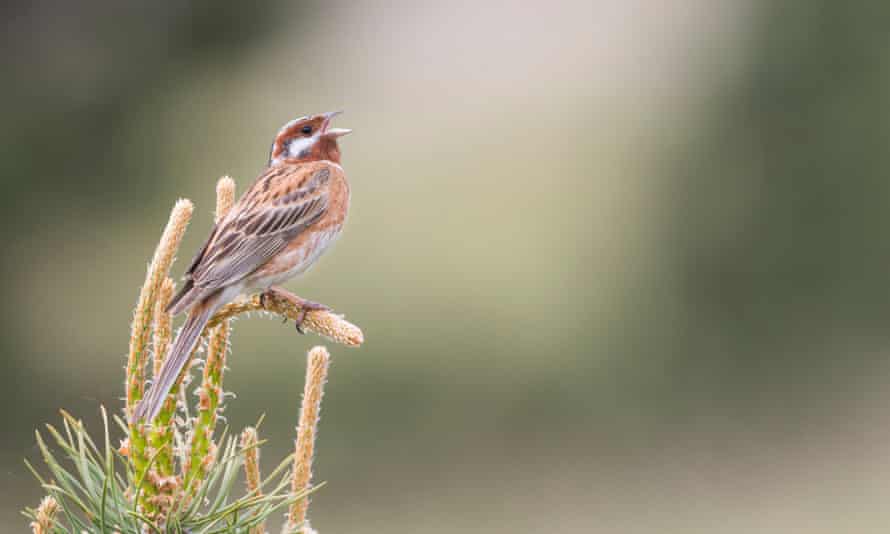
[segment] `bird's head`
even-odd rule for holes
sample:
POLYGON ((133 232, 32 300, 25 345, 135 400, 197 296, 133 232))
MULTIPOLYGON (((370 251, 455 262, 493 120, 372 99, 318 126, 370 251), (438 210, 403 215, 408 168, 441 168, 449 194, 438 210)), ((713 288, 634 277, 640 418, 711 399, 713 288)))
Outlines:
POLYGON ((352 130, 339 128, 331 128, 330 125, 333 118, 343 112, 337 111, 299 118, 290 121, 281 128, 275 138, 270 151, 269 166, 285 162, 292 162, 327 160, 336 163, 340 163, 340 151, 337 141, 339 137, 349 134, 352 130))

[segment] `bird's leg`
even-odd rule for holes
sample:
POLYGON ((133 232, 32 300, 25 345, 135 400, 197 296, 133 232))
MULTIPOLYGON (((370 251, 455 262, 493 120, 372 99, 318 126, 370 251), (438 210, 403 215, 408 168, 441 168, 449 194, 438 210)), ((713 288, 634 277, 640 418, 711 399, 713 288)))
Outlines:
MULTIPOLYGON (((259 294, 259 301, 261 307, 268 310, 267 302, 274 297, 273 289, 270 288, 265 291, 259 294)), ((287 323, 287 318, 288 317, 284 316, 283 323, 287 323)))
POLYGON ((261 306, 265 307, 267 299, 274 298, 278 298, 288 301, 300 310, 295 321, 296 330, 301 334, 305 334, 301 326, 307 312, 319 310, 322 311, 330 311, 331 308, 323 304, 302 298, 282 288, 276 286, 272 286, 260 295, 261 306))

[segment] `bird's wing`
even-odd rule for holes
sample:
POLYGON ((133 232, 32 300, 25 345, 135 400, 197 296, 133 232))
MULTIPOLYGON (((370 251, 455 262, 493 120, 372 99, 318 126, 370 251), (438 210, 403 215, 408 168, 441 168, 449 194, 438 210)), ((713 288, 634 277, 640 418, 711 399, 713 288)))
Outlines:
POLYGON ((189 295, 184 295, 189 302, 243 279, 282 250, 306 228, 321 217, 327 211, 330 169, 318 164, 268 168, 233 208, 227 217, 218 223, 207 241, 193 261, 186 275, 189 295))

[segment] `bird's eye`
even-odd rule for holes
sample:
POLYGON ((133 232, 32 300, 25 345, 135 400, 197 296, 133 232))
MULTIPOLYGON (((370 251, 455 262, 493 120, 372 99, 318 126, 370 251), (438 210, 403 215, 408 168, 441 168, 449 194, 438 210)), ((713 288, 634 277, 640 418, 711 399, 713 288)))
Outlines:
POLYGON ((307 125, 302 128, 302 133, 308 135, 312 133, 312 127, 308 125, 307 125))

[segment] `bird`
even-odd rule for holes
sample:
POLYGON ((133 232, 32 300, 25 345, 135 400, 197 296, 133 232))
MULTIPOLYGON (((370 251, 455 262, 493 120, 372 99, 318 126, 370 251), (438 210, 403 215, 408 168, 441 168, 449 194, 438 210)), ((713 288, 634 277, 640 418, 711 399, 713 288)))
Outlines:
MULTIPOLYGON (((206 324, 218 309, 249 289, 267 290, 307 271, 340 235, 349 210, 350 188, 340 161, 339 138, 352 132, 348 129, 331 127, 332 119, 343 112, 336 111, 295 118, 281 127, 273 141, 266 167, 225 216, 217 222, 187 269, 182 287, 171 300, 166 310, 173 315, 187 311, 187 317, 151 386, 133 412, 133 421, 145 420, 150 423, 158 414, 166 397, 187 364, 206 324)), ((296 321, 298 332, 306 310, 330 309, 322 304, 300 298, 301 314, 296 321)))

